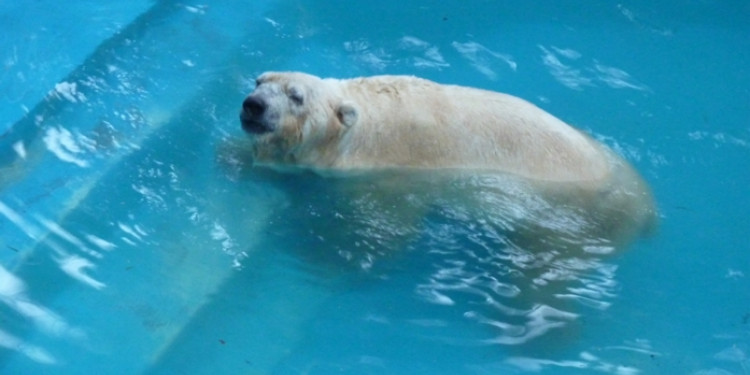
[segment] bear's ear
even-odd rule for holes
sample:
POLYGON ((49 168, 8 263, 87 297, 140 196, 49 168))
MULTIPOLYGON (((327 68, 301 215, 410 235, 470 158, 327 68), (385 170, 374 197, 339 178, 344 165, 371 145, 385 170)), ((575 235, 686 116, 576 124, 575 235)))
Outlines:
POLYGON ((352 126, 357 122, 358 118, 358 112, 353 103, 345 101, 340 104, 336 110, 337 116, 339 120, 344 126, 348 128, 352 126))

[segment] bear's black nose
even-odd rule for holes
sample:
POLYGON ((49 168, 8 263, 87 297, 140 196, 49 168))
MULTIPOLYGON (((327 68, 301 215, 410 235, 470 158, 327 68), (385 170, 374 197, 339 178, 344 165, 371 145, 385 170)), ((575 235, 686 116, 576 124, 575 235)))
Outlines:
POLYGON ((248 96, 243 102, 243 110, 248 114, 252 116, 258 116, 262 115, 265 111, 267 107, 267 103, 262 99, 258 97, 254 96, 248 96))

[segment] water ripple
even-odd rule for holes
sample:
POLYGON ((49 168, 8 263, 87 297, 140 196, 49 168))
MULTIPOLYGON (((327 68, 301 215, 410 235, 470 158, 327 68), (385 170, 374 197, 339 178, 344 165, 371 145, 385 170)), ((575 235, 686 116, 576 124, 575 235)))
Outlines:
POLYGON ((589 216, 587 212, 555 204, 521 185, 480 179, 467 183, 482 186, 475 192, 466 188, 465 182, 454 184, 461 187, 463 195, 447 189, 438 201, 437 213, 426 218, 422 247, 429 250, 419 262, 430 263, 430 271, 414 288, 415 296, 426 303, 458 310, 464 319, 490 328, 483 344, 522 345, 576 320, 581 308, 601 310, 608 308, 616 296, 617 283, 615 277, 617 267, 600 259, 616 249, 608 239, 600 237, 591 229, 596 219, 589 216), (479 202, 467 203, 472 195, 479 202), (503 189, 490 188, 499 182, 503 189), (484 209, 477 211, 477 204, 484 209))

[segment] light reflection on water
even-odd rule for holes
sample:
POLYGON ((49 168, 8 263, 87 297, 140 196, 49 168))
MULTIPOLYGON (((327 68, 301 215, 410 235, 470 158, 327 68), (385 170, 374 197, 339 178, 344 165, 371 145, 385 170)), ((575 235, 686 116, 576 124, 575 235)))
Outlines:
MULTIPOLYGON (((50 335, 57 336, 66 336, 70 335, 77 336, 81 334, 78 330, 69 326, 62 317, 46 308, 32 301, 27 294, 27 288, 24 282, 0 265, 0 300, 6 306, 22 316, 32 321, 36 327, 50 335)), ((45 349, 32 345, 25 344, 23 340, 0 329, 0 346, 17 351, 34 361, 45 364, 53 364, 58 361, 45 349)))

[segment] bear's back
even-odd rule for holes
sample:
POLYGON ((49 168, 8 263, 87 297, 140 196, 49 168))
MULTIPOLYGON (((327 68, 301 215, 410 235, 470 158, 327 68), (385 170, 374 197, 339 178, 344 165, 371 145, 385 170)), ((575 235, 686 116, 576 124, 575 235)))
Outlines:
POLYGON ((607 178, 611 160, 607 151, 587 136, 529 102, 507 94, 453 85, 443 85, 415 77, 399 76, 377 76, 342 81, 344 96, 359 104, 360 120, 342 139, 342 167, 372 166, 391 167, 446 168, 497 170, 538 180, 553 181, 595 181, 607 178))

